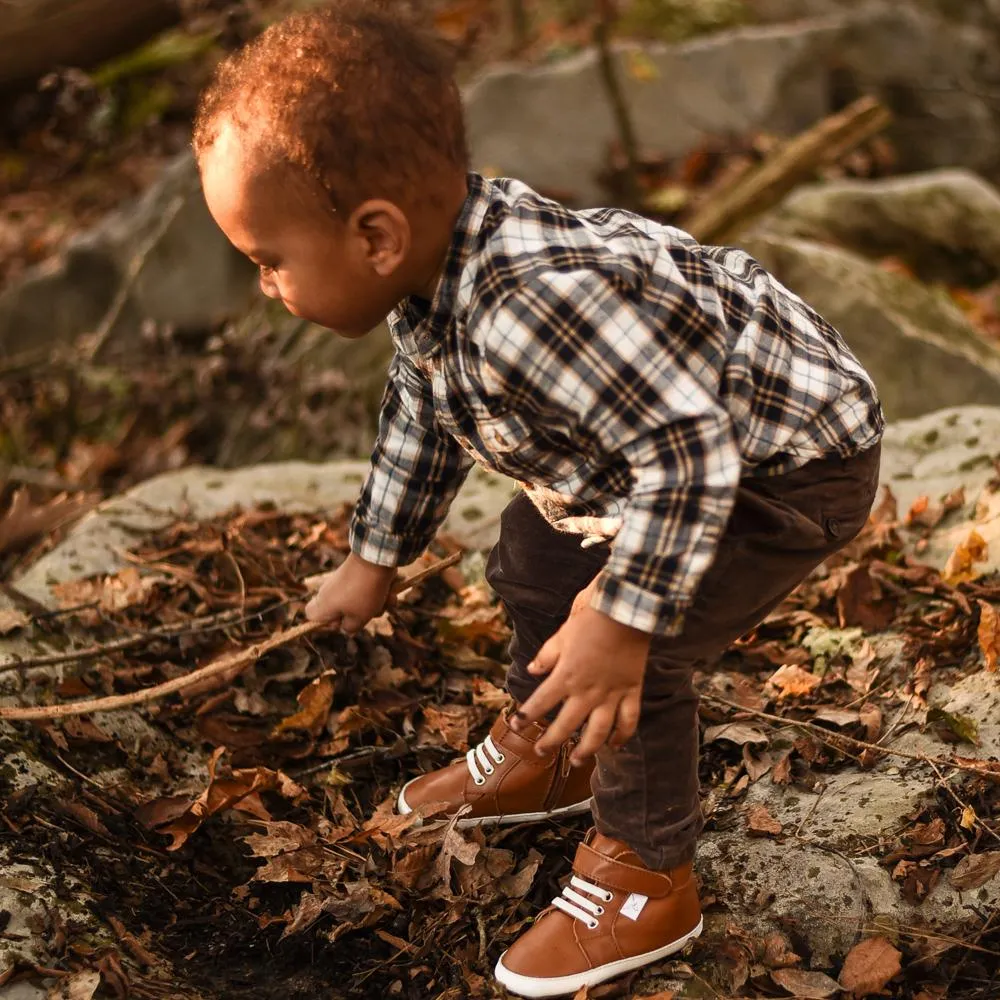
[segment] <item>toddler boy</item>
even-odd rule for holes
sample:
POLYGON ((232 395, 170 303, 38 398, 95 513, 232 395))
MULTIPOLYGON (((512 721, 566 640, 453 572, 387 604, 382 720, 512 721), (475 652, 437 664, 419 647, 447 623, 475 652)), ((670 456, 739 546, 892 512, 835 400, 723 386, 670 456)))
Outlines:
POLYGON ((531 998, 568 994, 677 952, 702 929, 691 864, 702 822, 697 789, 697 700, 692 673, 761 621, 810 571, 862 529, 876 492, 883 418, 873 383, 837 333, 742 251, 700 245, 686 233, 616 209, 571 212, 514 180, 489 181, 469 171, 460 98, 447 60, 430 36, 368 0, 292 16, 223 63, 201 101, 194 140, 209 209, 230 240, 261 267, 261 288, 295 313, 355 339, 388 318, 395 347, 370 473, 353 517, 350 556, 324 583, 306 613, 351 633, 384 609, 397 570, 427 547, 474 462, 515 478, 524 488, 508 506, 486 571, 513 623, 509 688, 517 710, 501 713, 486 740, 453 765, 410 781, 398 796, 401 812, 441 800, 468 810, 461 822, 523 822, 593 810, 595 825, 577 851, 570 885, 498 961, 495 975, 511 991, 531 998))

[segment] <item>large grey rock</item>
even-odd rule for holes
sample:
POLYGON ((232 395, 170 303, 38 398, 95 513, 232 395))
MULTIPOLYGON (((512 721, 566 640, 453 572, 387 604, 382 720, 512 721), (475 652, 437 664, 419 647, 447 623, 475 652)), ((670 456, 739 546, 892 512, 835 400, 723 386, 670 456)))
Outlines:
POLYGON ((941 569, 960 542, 965 542, 974 529, 988 544, 986 559, 974 565, 982 574, 1000 569, 1000 491, 995 492, 988 486, 996 477, 995 463, 1000 459, 1000 407, 962 406, 931 413, 914 420, 900 421, 887 427, 883 443, 882 481, 891 486, 902 516, 920 496, 926 496, 935 503, 959 487, 965 488, 965 503, 946 517, 927 539, 923 540, 924 532, 903 532, 911 547, 921 541, 920 560, 941 569))
POLYGON ((254 267, 229 244, 208 213, 201 192, 196 168, 191 154, 182 154, 165 169, 161 178, 138 201, 110 215, 98 227, 72 238, 58 256, 29 271, 17 282, 0 293, 0 355, 42 349, 96 329, 107 315, 115 317, 108 335, 109 345, 135 336, 142 322, 147 319, 179 329, 202 328, 243 313, 252 300, 254 267), (125 282, 129 290, 120 309, 114 299, 125 282), (133 278, 125 277, 137 265, 133 278))
MULTIPOLYGON (((139 534, 173 523, 180 515, 206 519, 238 506, 246 508, 258 503, 271 503, 286 511, 333 511, 343 504, 355 502, 369 465, 367 461, 340 461, 323 464, 283 462, 230 471, 195 466, 158 476, 103 504, 80 521, 65 540, 30 567, 16 582, 18 590, 46 604, 55 604, 50 588, 61 581, 121 570, 126 564, 121 555, 139 534)), ((442 529, 474 549, 491 546, 499 530, 499 513, 514 494, 512 482, 474 467, 451 509, 442 529)))
MULTIPOLYGON (((807 25, 744 28, 674 46, 654 45, 643 50, 656 76, 640 80, 627 71, 625 49, 620 54, 621 78, 640 142, 651 151, 679 157, 708 137, 759 130, 793 133, 815 122, 830 109, 827 72, 841 28, 836 21, 818 20, 807 25)), ((514 175, 535 187, 569 194, 582 204, 601 204, 607 197, 598 180, 618 131, 601 78, 596 54, 590 50, 559 63, 533 68, 510 65, 489 70, 465 92, 469 138, 475 164, 496 173, 514 175)))
POLYGON ((903 258, 923 279, 976 283, 993 279, 1000 273, 1000 192, 981 178, 965 170, 942 170, 880 180, 850 180, 804 187, 792 193, 778 208, 759 224, 762 229, 777 235, 832 241, 873 258, 891 255, 903 258))
POLYGON ((1000 404, 1000 349, 976 332, 959 309, 945 294, 934 291, 903 275, 892 273, 859 255, 836 247, 764 232, 749 236, 740 242, 769 270, 837 327, 876 380, 888 418, 901 419, 960 404, 1000 404))
POLYGON ((840 99, 871 93, 886 102, 895 115, 889 131, 904 169, 919 170, 962 165, 992 178, 1000 178, 1000 117, 997 113, 997 95, 1000 90, 1000 62, 995 58, 1000 44, 1000 5, 994 0, 754 0, 755 14, 767 20, 780 22, 818 16, 841 16, 844 29, 835 49, 836 57, 825 68, 840 99))

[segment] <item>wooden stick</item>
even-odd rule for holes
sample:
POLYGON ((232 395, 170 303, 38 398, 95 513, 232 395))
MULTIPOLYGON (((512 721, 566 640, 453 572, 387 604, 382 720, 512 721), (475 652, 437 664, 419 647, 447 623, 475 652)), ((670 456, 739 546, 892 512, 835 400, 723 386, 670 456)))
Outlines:
POLYGON ((796 185, 808 179, 821 164, 836 159, 885 128, 891 117, 889 111, 874 98, 864 96, 842 111, 825 119, 797 137, 781 145, 755 169, 738 177, 731 188, 721 190, 680 225, 702 243, 724 242, 743 224, 774 206, 796 185))
MULTIPOLYGON (((326 623, 310 621, 281 632, 262 642, 223 657, 182 677, 173 679, 158 685, 128 694, 53 705, 21 708, 0 708, 0 721, 32 721, 53 719, 99 712, 114 711, 159 699, 216 676, 251 665, 267 652, 327 627, 326 623)), ((398 596, 460 561, 461 552, 456 552, 406 579, 399 590, 394 592, 398 596)))

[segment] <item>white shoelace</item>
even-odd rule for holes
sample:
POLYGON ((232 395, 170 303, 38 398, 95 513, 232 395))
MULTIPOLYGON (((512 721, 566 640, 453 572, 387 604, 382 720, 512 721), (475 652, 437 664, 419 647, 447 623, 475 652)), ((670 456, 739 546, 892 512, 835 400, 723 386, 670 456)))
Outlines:
POLYGON ((486 781, 486 777, 494 773, 496 764, 502 764, 506 759, 504 755, 496 746, 489 734, 483 742, 468 751, 466 755, 466 761, 468 769, 476 785, 483 785, 486 781))
POLYGON ((610 902, 613 898, 613 894, 575 875, 571 877, 570 884, 563 889, 562 896, 553 899, 553 905, 562 910, 574 918, 583 921, 591 931, 597 928, 599 922, 596 918, 605 912, 604 907, 589 900, 575 890, 579 889, 605 902, 610 902))

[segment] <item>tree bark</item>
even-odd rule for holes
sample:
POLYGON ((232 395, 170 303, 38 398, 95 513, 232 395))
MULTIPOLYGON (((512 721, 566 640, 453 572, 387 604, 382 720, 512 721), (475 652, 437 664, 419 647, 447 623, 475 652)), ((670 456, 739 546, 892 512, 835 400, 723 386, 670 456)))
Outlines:
POLYGON ((47 72, 62 66, 89 67, 136 45, 179 19, 177 0, 0 0, 0 91, 7 91, 31 83, 47 72))

